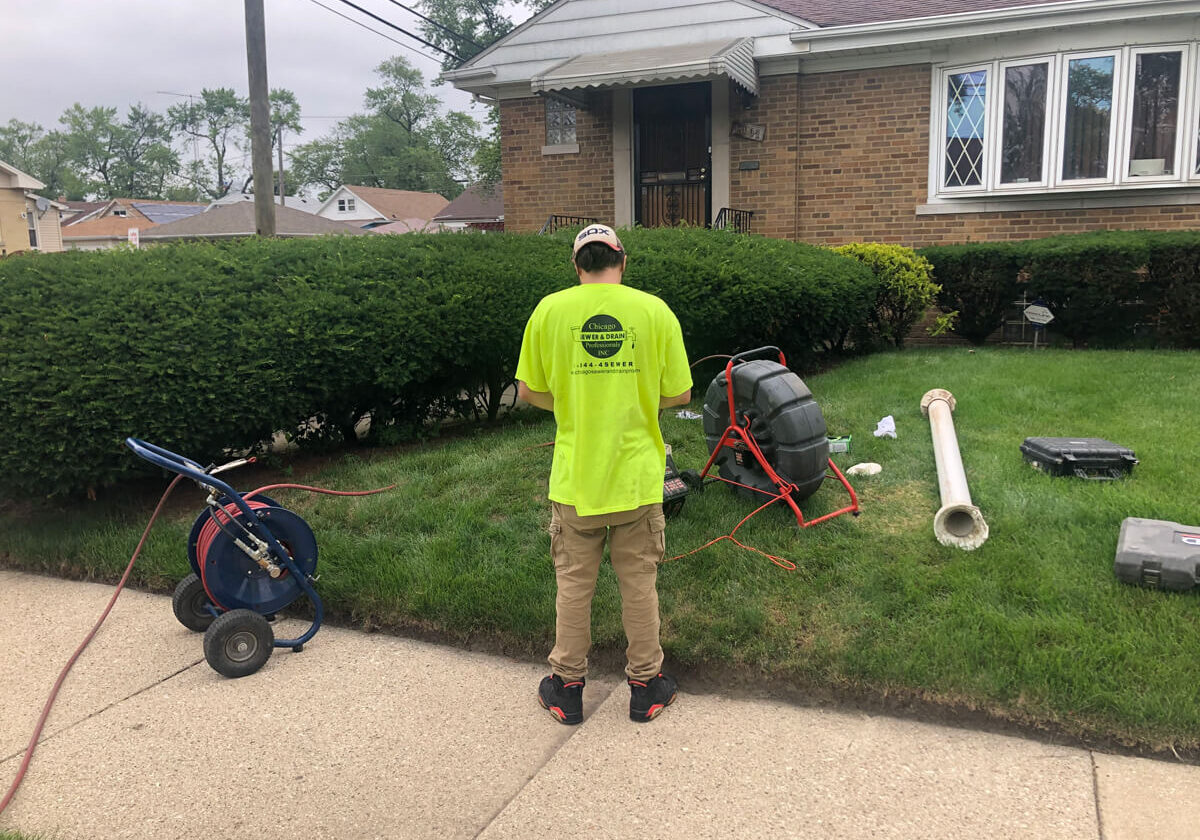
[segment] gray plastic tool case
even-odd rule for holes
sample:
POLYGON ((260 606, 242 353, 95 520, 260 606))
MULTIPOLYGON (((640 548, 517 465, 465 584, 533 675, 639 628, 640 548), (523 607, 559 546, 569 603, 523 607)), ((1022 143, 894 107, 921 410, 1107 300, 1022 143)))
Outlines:
POLYGON ((1196 586, 1200 562, 1200 526, 1189 526, 1167 521, 1129 517, 1122 521, 1113 569, 1119 580, 1158 589, 1187 590, 1196 586))

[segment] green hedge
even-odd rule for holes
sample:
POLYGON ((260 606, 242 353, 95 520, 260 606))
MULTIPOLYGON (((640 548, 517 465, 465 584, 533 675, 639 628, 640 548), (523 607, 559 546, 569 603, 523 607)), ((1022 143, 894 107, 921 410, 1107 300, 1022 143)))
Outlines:
MULTIPOLYGON (((0 491, 54 494, 93 489, 149 469, 121 446, 126 435, 138 436, 201 461, 217 460, 226 451, 260 448, 281 429, 307 444, 354 441, 354 425, 369 417, 374 439, 392 443, 437 418, 472 410, 471 395, 489 394, 491 414, 514 373, 524 324, 541 296, 576 282, 569 261, 569 235, 411 235, 177 244, 130 250, 16 256, 0 262, 0 414, 9 424, 0 440, 0 491)), ((855 262, 812 246, 694 229, 623 231, 630 258, 627 283, 661 295, 679 315, 691 358, 773 344, 783 347, 793 367, 810 363, 852 324, 864 319, 875 296, 875 278, 855 262)))
POLYGON ((1011 243, 985 243, 925 248, 918 252, 934 265, 934 279, 943 287, 937 302, 944 311, 958 310, 957 333, 978 344, 1001 325, 1004 311, 1023 291, 1029 299, 1042 298, 1054 314, 1053 331, 1078 346, 1153 346, 1194 348, 1200 344, 1200 232, 1107 231, 1011 243))

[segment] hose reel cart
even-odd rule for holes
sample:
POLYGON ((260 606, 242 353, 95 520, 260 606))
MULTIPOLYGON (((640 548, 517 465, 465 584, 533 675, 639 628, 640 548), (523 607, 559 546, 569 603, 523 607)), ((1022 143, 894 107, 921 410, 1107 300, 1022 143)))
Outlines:
POLYGON ((214 670, 228 677, 240 677, 256 672, 269 658, 274 647, 286 647, 298 652, 317 633, 323 618, 323 605, 313 586, 318 549, 313 532, 303 518, 261 493, 241 494, 212 474, 244 462, 238 461, 220 468, 205 468, 191 460, 136 438, 127 438, 126 445, 141 458, 190 479, 208 492, 205 510, 199 514, 189 534, 187 553, 192 572, 177 585, 172 604, 177 620, 191 631, 204 632, 204 656, 214 670), (281 610, 304 596, 311 600, 315 613, 311 627, 296 639, 276 639, 269 621, 281 610))
POLYGON ((697 487, 716 465, 718 479, 731 485, 738 494, 753 498, 764 495, 783 500, 791 508, 800 527, 807 527, 848 512, 858 516, 859 508, 856 492, 830 458, 824 416, 805 383, 786 366, 786 359, 778 347, 767 346, 733 355, 707 389, 703 409, 703 425, 710 456, 701 474, 685 476, 697 487), (818 490, 830 470, 850 495, 850 505, 806 522, 798 504, 818 490), (754 357, 777 354, 778 361, 754 357))

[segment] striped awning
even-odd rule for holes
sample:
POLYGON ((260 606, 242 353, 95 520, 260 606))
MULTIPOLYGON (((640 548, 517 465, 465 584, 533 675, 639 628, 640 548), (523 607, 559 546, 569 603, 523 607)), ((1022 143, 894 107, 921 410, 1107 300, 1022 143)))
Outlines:
POLYGON ((532 78, 531 87, 534 92, 550 93, 584 88, 650 84, 727 77, 752 94, 757 94, 758 88, 753 38, 743 38, 737 40, 578 56, 567 60, 532 78))

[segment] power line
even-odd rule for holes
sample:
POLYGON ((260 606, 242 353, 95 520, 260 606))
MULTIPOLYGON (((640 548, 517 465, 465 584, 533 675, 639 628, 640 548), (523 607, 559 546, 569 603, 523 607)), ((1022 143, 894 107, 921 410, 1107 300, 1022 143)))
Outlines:
POLYGON ((430 58, 430 57, 412 47, 389 36, 370 27, 365 24, 330 7, 325 5, 317 0, 308 0, 316 5, 346 20, 396 44, 406 49, 423 58, 430 58))
POLYGON ((481 50, 486 48, 469 37, 449 28, 406 5, 395 0, 388 0, 393 4, 411 13, 421 19, 425 21, 454 38, 467 43, 481 50))
POLYGON ((436 45, 376 15, 357 5, 349 0, 339 0, 344 4, 351 7, 364 14, 372 18, 441 53, 459 62, 464 60, 455 54, 436 45))

